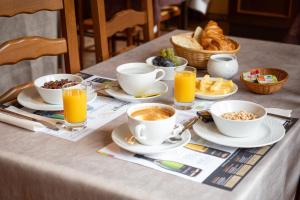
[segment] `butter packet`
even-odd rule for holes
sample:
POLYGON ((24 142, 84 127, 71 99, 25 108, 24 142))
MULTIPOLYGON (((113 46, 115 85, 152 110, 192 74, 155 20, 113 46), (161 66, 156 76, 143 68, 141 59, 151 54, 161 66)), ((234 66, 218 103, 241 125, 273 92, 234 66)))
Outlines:
POLYGON ((254 70, 251 70, 247 72, 244 72, 243 75, 243 79, 250 82, 257 82, 257 77, 260 76, 260 73, 258 69, 254 70))
POLYGON ((257 77, 257 80, 259 84, 263 84, 274 83, 278 82, 277 77, 273 75, 261 75, 257 77))

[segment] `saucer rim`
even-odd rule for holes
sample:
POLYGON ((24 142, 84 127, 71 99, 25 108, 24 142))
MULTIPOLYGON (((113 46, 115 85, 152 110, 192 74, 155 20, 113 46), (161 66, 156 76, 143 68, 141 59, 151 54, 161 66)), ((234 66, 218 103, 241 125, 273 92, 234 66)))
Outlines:
POLYGON ((107 89, 104 91, 106 92, 113 97, 120 100, 134 103, 137 102, 141 102, 151 100, 153 100, 160 97, 168 92, 169 89, 167 84, 165 82, 161 81, 158 81, 153 84, 162 84, 165 89, 159 95, 150 97, 138 98, 137 98, 132 95, 127 94, 124 90, 120 89, 117 89, 123 91, 124 97, 123 96, 121 97, 118 95, 116 95, 115 91, 117 91, 117 90, 113 88, 107 89))
POLYGON ((204 133, 203 129, 202 131, 198 130, 197 132, 197 126, 202 126, 206 123, 202 122, 199 122, 199 121, 195 124, 193 126, 193 130, 197 136, 201 137, 203 139, 216 144, 225 146, 229 147, 240 148, 254 148, 261 147, 269 145, 271 145, 278 142, 284 137, 286 132, 283 126, 278 120, 270 118, 268 118, 264 120, 264 122, 259 126, 267 126, 270 130, 268 134, 265 136, 254 141, 247 144, 242 144, 237 142, 237 144, 233 144, 237 141, 232 141, 228 142, 221 139, 225 138, 229 139, 232 138, 233 140, 238 138, 236 138, 224 135, 219 131, 214 133, 220 134, 222 138, 217 140, 217 141, 211 137, 207 137, 207 134, 211 134, 209 133, 204 133), (266 142, 260 142, 261 139, 268 137, 270 137, 270 134, 273 134, 273 138, 266 142), (270 123, 274 124, 275 122, 276 126, 276 127, 271 126, 270 123), (277 130, 277 129, 280 125, 282 128, 281 130, 277 130), (272 133, 272 129, 274 131, 275 129, 276 133, 277 134, 272 133))
MULTIPOLYGON (((18 94, 17 99, 18 103, 25 107, 33 110, 50 111, 59 111, 63 110, 63 105, 49 104, 43 101, 43 104, 37 104, 33 102, 35 101, 25 101, 23 97, 24 95, 28 97, 28 95, 26 95, 26 92, 28 92, 31 94, 35 93, 40 97, 36 88, 32 87, 31 88, 27 88, 22 91, 18 94), (30 103, 27 103, 28 102, 30 103)), ((98 94, 94 93, 91 99, 87 102, 88 104, 93 102, 97 97, 97 95, 98 94)), ((33 99, 31 98, 26 98, 29 99, 33 99)))
MULTIPOLYGON (((184 146, 191 140, 191 134, 189 130, 187 130, 182 134, 186 134, 186 140, 182 142, 182 141, 177 142, 179 143, 172 144, 170 143, 171 146, 168 148, 161 148, 159 149, 146 152, 145 150, 140 151, 138 150, 133 150, 129 147, 123 139, 121 143, 119 138, 115 138, 117 137, 116 135, 120 130, 126 128, 129 132, 128 124, 126 123, 124 123, 113 129, 111 136, 112 139, 115 144, 119 147, 131 153, 146 155, 162 153, 168 152, 184 146)), ((150 148, 151 146, 144 145, 139 143, 139 145, 143 146, 148 147, 150 148)), ((161 144, 159 145, 155 145, 155 147, 158 147, 167 144, 161 144)))

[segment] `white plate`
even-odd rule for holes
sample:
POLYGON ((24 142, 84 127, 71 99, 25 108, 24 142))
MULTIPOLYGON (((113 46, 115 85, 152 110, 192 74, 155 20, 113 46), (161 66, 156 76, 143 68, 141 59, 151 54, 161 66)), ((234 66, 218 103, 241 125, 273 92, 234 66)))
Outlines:
MULTIPOLYGON (((23 90, 18 96, 17 99, 19 103, 23 106, 34 110, 53 111, 58 111, 63 110, 63 105, 59 105, 49 104, 43 101, 43 100, 34 87, 23 90)), ((90 103, 96 99, 97 95, 96 93, 92 93, 92 95, 89 95, 88 98, 88 103, 90 103)))
POLYGON ((262 147, 263 146, 270 145, 279 141, 283 138, 285 134, 285 130, 282 124, 276 120, 270 118, 266 118, 266 119, 258 129, 256 133, 253 133, 253 136, 245 138, 238 138, 226 136, 219 132, 217 128, 214 123, 205 123, 200 120, 193 126, 195 133, 205 140, 218 144, 231 147, 246 148, 262 147))
POLYGON ((179 141, 179 142, 174 144, 168 143, 164 143, 160 145, 151 146, 143 145, 137 142, 137 141, 131 133, 126 122, 115 129, 113 130, 112 135, 112 140, 120 147, 130 152, 144 155, 147 154, 153 154, 166 152, 181 147, 185 145, 190 141, 191 137, 189 130, 186 130, 182 135, 183 140, 179 141))
MULTIPOLYGON (((233 85, 232 92, 228 93, 229 94, 215 95, 206 95, 198 93, 197 92, 196 90, 196 97, 202 99, 211 100, 215 100, 224 98, 230 96, 234 94, 238 91, 238 87, 234 82, 233 85)), ((214 80, 218 79, 216 78, 211 77, 210 79, 214 81, 214 80)), ((197 80, 202 80, 202 78, 197 78, 197 80)))
POLYGON ((128 102, 138 103, 142 102, 146 102, 154 100, 158 98, 163 94, 164 94, 168 91, 168 87, 166 83, 159 81, 155 83, 154 83, 152 87, 152 88, 145 92, 145 94, 160 94, 160 95, 149 97, 141 98, 137 98, 133 96, 126 93, 122 89, 118 88, 113 88, 104 90, 109 94, 109 95, 117 99, 128 102))

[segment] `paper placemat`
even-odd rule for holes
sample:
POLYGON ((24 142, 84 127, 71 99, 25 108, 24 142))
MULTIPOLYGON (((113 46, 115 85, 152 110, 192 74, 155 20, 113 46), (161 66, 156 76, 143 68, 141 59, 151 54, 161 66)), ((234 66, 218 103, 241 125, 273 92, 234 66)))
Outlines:
MULTIPOLYGON (((121 115, 125 113, 127 109, 130 105, 130 103, 121 101, 113 98, 105 97, 101 96, 97 96, 97 98, 93 102, 88 105, 87 122, 87 128, 80 130, 70 131, 63 129, 58 130, 60 131, 56 131, 46 128, 42 128, 38 133, 48 134, 54 136, 74 142, 79 140, 88 135, 97 129, 109 122, 110 122, 121 115)), ((17 106, 25 111, 36 114, 42 116, 55 119, 64 120, 63 111, 44 111, 34 110, 23 107, 17 106)), ((94 82, 95 84, 100 83, 112 81, 113 79, 82 73, 76 74, 80 76, 85 80, 94 82)))
MULTIPOLYGON (((191 131, 192 133, 192 138, 188 145, 165 153, 142 156, 123 150, 114 143, 112 143, 97 151, 99 154, 135 163, 167 173, 197 182, 202 183, 230 191, 234 189, 238 184, 250 171, 271 149, 273 145, 257 148, 250 148, 246 149, 227 147, 209 142, 199 137, 191 131)), ((191 118, 194 114, 195 111, 188 112, 180 111, 178 115, 178 122, 191 118)), ((299 120, 295 118, 293 120, 289 121, 278 119, 286 129, 286 132, 299 120)), ((210 102, 203 103, 203 107, 207 107, 210 102)))

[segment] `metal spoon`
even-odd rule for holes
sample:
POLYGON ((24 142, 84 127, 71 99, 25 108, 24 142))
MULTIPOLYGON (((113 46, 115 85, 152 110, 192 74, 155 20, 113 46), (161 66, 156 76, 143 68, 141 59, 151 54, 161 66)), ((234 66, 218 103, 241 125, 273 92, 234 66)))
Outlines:
POLYGON ((211 122, 213 122, 213 119, 211 115, 208 111, 204 110, 206 111, 198 111, 197 113, 197 117, 195 117, 189 120, 183 124, 184 128, 175 136, 167 139, 165 142, 170 143, 176 143, 182 140, 182 136, 181 136, 184 132, 186 130, 190 128, 200 119, 204 122, 206 123, 211 122))

